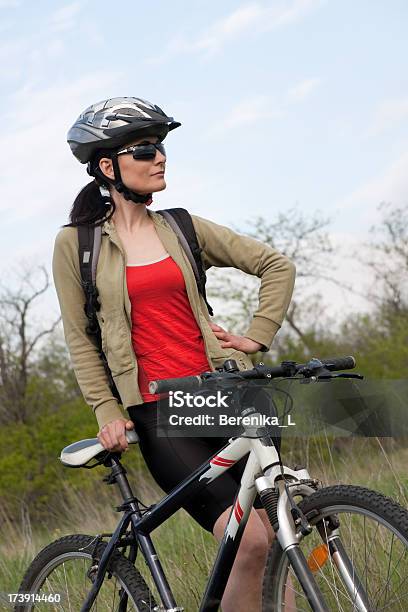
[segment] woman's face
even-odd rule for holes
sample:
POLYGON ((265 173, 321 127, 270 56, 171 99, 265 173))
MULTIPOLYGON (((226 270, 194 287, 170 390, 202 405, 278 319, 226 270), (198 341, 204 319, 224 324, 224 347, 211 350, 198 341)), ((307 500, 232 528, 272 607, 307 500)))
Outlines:
MULTIPOLYGON (((118 155, 118 162, 123 183, 129 189, 141 194, 146 194, 160 191, 166 188, 166 183, 164 178, 166 158, 161 152, 156 149, 156 154, 154 159, 134 159, 131 152, 118 155)), ((110 178, 114 179, 114 173, 112 161, 108 158, 102 158, 99 163, 101 171, 110 178)), ((145 137, 134 139, 120 149, 125 149, 133 145, 147 143, 157 143, 160 139, 156 136, 145 136, 145 137)))

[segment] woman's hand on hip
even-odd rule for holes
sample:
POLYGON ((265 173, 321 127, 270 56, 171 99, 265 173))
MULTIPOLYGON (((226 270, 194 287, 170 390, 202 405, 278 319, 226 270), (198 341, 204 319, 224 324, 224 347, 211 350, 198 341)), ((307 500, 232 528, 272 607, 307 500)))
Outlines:
POLYGON ((219 341, 222 348, 232 348, 244 352, 248 354, 257 352, 261 349, 263 345, 246 337, 232 334, 228 332, 218 325, 211 322, 209 322, 211 328, 219 341))
POLYGON ((125 435, 125 431, 134 429, 134 425, 133 421, 125 419, 117 419, 108 423, 101 428, 97 435, 99 441, 106 450, 117 452, 125 451, 128 447, 128 443, 125 435))

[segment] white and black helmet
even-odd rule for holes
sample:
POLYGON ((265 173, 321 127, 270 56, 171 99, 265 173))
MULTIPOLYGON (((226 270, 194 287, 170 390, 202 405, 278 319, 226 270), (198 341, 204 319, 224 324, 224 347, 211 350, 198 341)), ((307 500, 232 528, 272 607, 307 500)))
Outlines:
POLYGON ((162 141, 170 131, 182 125, 165 114, 161 108, 141 98, 131 97, 117 97, 104 100, 92 105, 83 111, 69 130, 67 136, 67 140, 73 154, 82 163, 88 163, 88 173, 98 178, 105 183, 109 182, 128 199, 138 202, 147 201, 148 196, 135 193, 128 189, 122 182, 115 152, 119 148, 127 143, 134 137, 141 137, 149 135, 157 135, 162 141), (105 151, 112 150, 112 158, 114 165, 116 180, 108 180, 100 171, 97 162, 97 152, 105 151))
POLYGON ((161 108, 143 99, 134 97, 118 97, 105 100, 92 105, 82 112, 68 132, 67 139, 73 154, 83 164, 91 161, 96 151, 100 149, 113 149, 127 143, 133 135, 163 134, 163 138, 171 130, 180 126, 181 124, 165 114, 161 108))

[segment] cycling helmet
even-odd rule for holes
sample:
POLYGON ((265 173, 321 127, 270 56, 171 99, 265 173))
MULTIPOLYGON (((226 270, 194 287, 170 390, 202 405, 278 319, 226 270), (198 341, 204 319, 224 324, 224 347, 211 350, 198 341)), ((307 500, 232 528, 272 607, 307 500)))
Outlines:
POLYGON ((101 185, 106 187, 109 182, 127 199, 136 202, 146 202, 151 198, 151 194, 138 194, 125 186, 121 177, 116 151, 135 137, 140 137, 150 135, 157 135, 162 141, 169 131, 182 125, 165 114, 161 108, 143 99, 134 97, 118 97, 105 100, 92 105, 82 112, 68 132, 67 140, 73 154, 82 163, 87 163, 88 173, 96 178, 101 185), (99 161, 103 156, 112 158, 115 175, 115 179, 110 179, 103 174, 99 167, 99 161))

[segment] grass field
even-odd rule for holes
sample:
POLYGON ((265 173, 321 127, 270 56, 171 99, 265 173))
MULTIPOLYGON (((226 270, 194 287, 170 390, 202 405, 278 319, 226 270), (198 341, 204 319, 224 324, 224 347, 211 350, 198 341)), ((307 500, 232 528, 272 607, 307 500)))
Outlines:
MULTIPOLYGON (((5 505, 0 507, 1 538, 0 543, 0 592, 16 592, 25 569, 37 552, 51 541, 69 533, 95 534, 113 529, 119 516, 113 509, 119 500, 116 491, 101 482, 105 468, 97 468, 93 473, 99 472, 85 496, 80 489, 62 484, 61 497, 64 501, 57 510, 50 508, 49 515, 44 515, 43 520, 31 523, 29 508, 22 505, 20 515, 12 521, 8 518, 5 505)), ((379 491, 392 497, 404 506, 408 508, 408 476, 406 470, 408 459, 408 449, 399 447, 391 440, 359 439, 337 440, 299 441, 297 451, 293 452, 293 441, 284 441, 282 456, 285 464, 291 466, 301 462, 307 464, 312 475, 321 479, 325 484, 344 483, 359 484, 379 491)), ((183 605, 187 611, 197 610, 202 591, 216 553, 216 544, 212 535, 202 530, 182 509, 164 525, 153 533, 153 539, 179 605, 183 605)), ((160 499, 160 492, 151 478, 131 455, 140 451, 134 449, 125 455, 129 478, 138 496, 148 504, 160 499), (132 463, 136 463, 138 467, 132 469, 132 463)), ((139 560, 138 565, 141 572, 146 576, 143 560, 139 560)))

